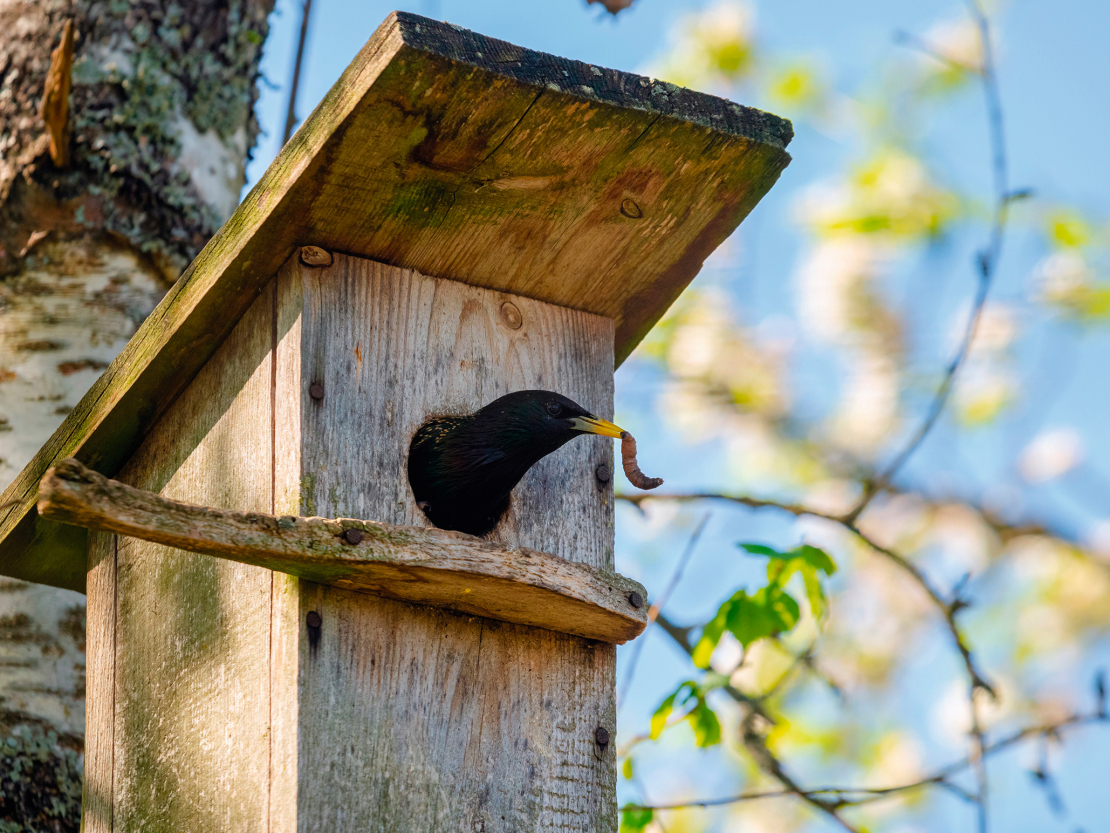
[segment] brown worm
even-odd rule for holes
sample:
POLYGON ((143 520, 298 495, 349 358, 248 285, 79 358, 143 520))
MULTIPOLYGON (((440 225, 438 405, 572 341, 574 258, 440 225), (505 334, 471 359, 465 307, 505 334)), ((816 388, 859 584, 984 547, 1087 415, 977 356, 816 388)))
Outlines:
POLYGON ((637 450, 636 439, 626 431, 621 433, 622 447, 621 445, 623 469, 628 479, 635 487, 645 490, 657 489, 664 482, 662 478, 647 477, 640 469, 637 460, 637 450))

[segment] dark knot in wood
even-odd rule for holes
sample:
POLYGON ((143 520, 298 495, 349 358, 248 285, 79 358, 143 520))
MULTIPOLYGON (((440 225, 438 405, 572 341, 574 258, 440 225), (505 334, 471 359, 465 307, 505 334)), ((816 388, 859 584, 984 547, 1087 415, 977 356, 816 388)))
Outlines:
POLYGON ((631 219, 639 219, 643 217, 643 212, 636 202, 627 198, 622 201, 620 208, 620 213, 624 216, 631 219))
POLYGON ((503 322, 508 328, 515 330, 520 329, 523 323, 523 317, 516 305, 510 302, 506 302, 501 305, 500 311, 500 315, 503 322))

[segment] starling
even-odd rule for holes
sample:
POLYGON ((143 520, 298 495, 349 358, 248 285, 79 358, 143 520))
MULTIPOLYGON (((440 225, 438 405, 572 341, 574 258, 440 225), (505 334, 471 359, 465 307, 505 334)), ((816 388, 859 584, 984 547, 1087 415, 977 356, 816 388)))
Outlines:
POLYGON ((510 492, 533 465, 579 435, 592 434, 620 438, 622 429, 593 415, 565 396, 540 389, 509 393, 468 416, 437 418, 422 425, 414 436, 410 446, 408 465, 409 482, 418 505, 436 527, 482 536, 494 529, 509 504, 510 492))

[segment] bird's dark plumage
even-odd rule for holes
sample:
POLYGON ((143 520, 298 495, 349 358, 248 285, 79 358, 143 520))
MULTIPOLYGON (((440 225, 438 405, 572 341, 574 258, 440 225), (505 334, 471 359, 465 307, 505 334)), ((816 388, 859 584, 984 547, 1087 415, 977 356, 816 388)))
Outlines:
POLYGON ((494 528, 508 506, 511 491, 533 464, 584 432, 619 437, 621 429, 594 416, 569 398, 549 391, 531 390, 507 394, 468 416, 446 417, 429 421, 418 429, 410 445, 408 472, 414 497, 432 523, 441 528, 482 536, 494 528))

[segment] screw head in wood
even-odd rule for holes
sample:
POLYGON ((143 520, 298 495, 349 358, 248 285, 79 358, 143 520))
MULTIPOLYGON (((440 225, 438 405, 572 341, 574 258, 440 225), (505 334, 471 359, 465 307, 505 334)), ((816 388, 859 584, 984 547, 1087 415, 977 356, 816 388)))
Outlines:
POLYGON ((322 624, 322 619, 319 613, 313 610, 308 612, 306 616, 306 623, 309 628, 316 629, 320 628, 322 624))
POLYGON ((505 302, 501 305, 500 312, 500 316, 504 324, 511 329, 515 330, 520 329, 523 323, 523 317, 516 305, 510 302, 505 302))
POLYGON ((309 389, 309 394, 312 399, 318 401, 322 399, 324 395, 324 387, 322 383, 318 382, 311 382, 309 389))
POLYGON ((626 198, 621 202, 620 211, 622 215, 631 219, 639 219, 643 217, 643 212, 636 202, 630 199, 626 198))
POLYGON ((605 484, 609 482, 611 478, 611 472, 607 464, 602 463, 597 466, 595 470, 595 476, 599 484, 605 484))
POLYGON ((300 250, 300 260, 306 265, 314 267, 330 266, 333 262, 333 257, 331 253, 317 246, 303 246, 300 250))
POLYGON ((355 529, 347 529, 343 534, 344 540, 349 544, 356 545, 362 542, 364 538, 364 534, 361 530, 355 529))
POLYGON ((642 607, 643 603, 643 599, 639 593, 635 591, 628 594, 628 601, 633 608, 638 609, 642 607))
POLYGON ((596 743, 601 747, 606 747, 610 741, 610 736, 609 731, 605 728, 600 726, 595 729, 594 735, 596 743))

